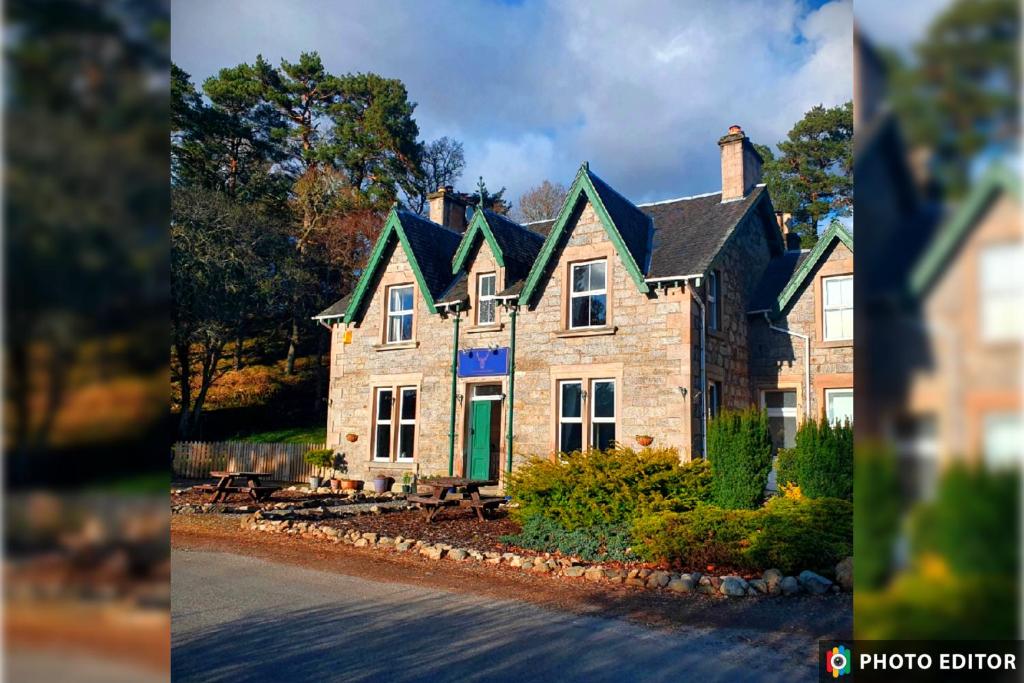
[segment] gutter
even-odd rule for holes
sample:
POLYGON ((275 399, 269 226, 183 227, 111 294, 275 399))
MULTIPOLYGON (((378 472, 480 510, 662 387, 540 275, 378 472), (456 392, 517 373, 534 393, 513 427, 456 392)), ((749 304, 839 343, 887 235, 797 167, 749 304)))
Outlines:
POLYGON ((764 317, 769 329, 795 337, 804 340, 805 347, 804 372, 804 387, 805 393, 804 398, 806 419, 811 419, 810 373, 809 369, 810 365, 810 336, 794 332, 787 328, 778 327, 772 324, 767 312, 765 312, 764 317))
POLYGON ((457 394, 457 373, 459 342, 459 328, 461 319, 459 315, 458 305, 456 303, 453 320, 454 325, 451 392, 450 409, 449 452, 449 462, 448 475, 453 477, 454 473, 455 445, 456 408, 457 394))
POLYGON ((706 368, 706 311, 704 303, 696 294, 692 288, 689 288, 692 300, 697 304, 701 312, 700 356, 701 408, 702 430, 702 457, 707 460, 707 412, 706 395, 707 391, 706 368))

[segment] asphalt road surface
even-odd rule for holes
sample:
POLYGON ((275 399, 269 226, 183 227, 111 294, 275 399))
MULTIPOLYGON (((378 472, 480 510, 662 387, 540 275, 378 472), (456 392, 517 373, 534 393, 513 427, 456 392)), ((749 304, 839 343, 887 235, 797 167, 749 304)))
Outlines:
POLYGON ((517 601, 495 599, 317 571, 229 554, 175 549, 172 553, 172 681, 429 681, 436 683, 447 681, 617 681, 807 681, 816 679, 815 641, 807 635, 727 629, 651 628, 627 620, 575 615, 517 601))

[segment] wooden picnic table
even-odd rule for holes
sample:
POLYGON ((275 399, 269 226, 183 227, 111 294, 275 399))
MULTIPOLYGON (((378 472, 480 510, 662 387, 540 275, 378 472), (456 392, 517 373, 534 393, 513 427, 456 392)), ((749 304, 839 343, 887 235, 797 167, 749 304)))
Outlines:
POLYGON ((428 522, 432 522, 438 511, 445 507, 454 506, 472 507, 476 512, 479 521, 484 521, 484 511, 496 507, 505 500, 503 496, 481 496, 479 489, 483 487, 497 485, 497 480, 475 480, 462 477, 442 477, 419 482, 419 486, 430 486, 432 493, 426 496, 417 495, 407 496, 407 501, 417 503, 427 511, 426 518, 428 522), (454 497, 448 497, 453 494, 451 489, 455 489, 454 497))
POLYGON ((212 502, 217 502, 222 499, 226 500, 231 493, 240 492, 246 492, 255 502, 261 502, 281 488, 280 486, 266 486, 261 483, 262 478, 270 477, 272 473, 241 471, 211 471, 210 476, 218 479, 217 484, 209 484, 193 487, 194 490, 209 491, 213 493, 212 502), (245 486, 237 484, 235 480, 241 480, 246 482, 245 486))

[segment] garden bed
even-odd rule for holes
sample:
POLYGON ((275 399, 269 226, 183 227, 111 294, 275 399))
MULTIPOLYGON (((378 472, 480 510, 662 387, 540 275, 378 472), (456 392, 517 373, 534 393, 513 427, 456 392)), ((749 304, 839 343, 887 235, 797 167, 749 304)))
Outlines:
POLYGON ((520 533, 520 525, 509 518, 506 511, 499 510, 491 514, 490 518, 481 523, 472 509, 453 509, 440 511, 432 522, 427 522, 423 511, 417 508, 383 515, 362 515, 330 520, 324 523, 344 531, 373 532, 381 536, 413 538, 430 543, 440 543, 483 551, 499 550, 504 551, 510 549, 501 540, 501 536, 520 533))

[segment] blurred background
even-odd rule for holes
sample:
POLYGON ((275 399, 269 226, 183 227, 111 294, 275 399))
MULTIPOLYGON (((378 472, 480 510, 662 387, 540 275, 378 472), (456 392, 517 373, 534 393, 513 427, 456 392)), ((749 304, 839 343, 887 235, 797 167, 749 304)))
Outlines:
MULTIPOLYGON (((5 3, 5 170, 4 469, 5 675, 11 681, 165 681, 169 674, 169 444, 175 427, 170 418, 168 275, 170 27, 167 2, 114 0, 20 0, 5 3)), ((1017 638, 1021 633, 1020 470, 1023 444, 1021 350, 1024 332, 1024 269, 1020 182, 1020 6, 1016 0, 856 0, 856 76, 857 390, 856 560, 855 625, 857 638, 1017 638)))
POLYGON ((1024 438, 1021 349, 1024 332, 1024 258, 1020 185, 1020 4, 1015 0, 955 0, 903 3, 857 0, 855 6, 855 208, 859 266, 856 282, 856 342, 855 629, 857 638, 942 639, 1020 638, 1020 474, 1024 438))
POLYGON ((166 681, 169 669, 168 426, 168 299, 169 9, 165 3, 112 0, 31 0, 5 2, 4 42, 6 116, 4 138, 6 313, 4 324, 4 567, 5 675, 10 681, 166 681))

